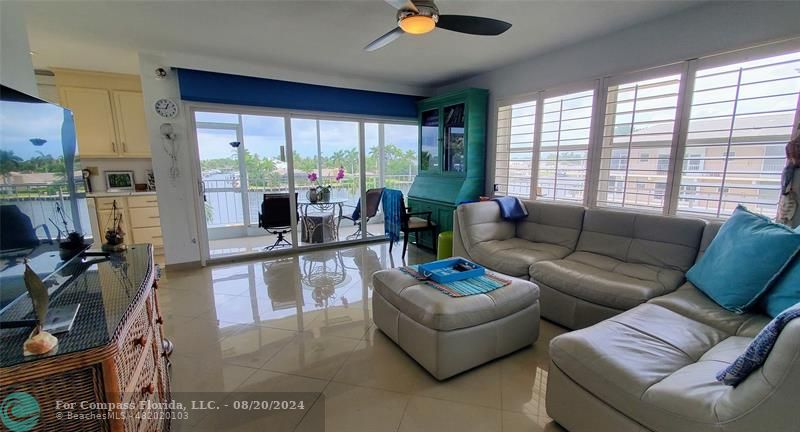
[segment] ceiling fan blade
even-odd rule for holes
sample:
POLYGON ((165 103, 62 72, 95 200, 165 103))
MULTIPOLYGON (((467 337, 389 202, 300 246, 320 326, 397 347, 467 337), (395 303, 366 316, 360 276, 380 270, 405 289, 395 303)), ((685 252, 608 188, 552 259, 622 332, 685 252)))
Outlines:
POLYGON ((399 27, 397 27, 383 35, 378 38, 366 46, 365 46, 364 50, 369 52, 374 51, 383 47, 387 45, 395 40, 401 36, 405 32, 399 27))
POLYGON ((411 0, 384 0, 389 4, 398 10, 405 11, 412 11, 416 13, 420 12, 411 0))
POLYGON ((440 15, 436 27, 448 30, 463 33, 478 35, 493 36, 501 34, 508 30, 513 25, 507 22, 490 18, 460 15, 440 15))

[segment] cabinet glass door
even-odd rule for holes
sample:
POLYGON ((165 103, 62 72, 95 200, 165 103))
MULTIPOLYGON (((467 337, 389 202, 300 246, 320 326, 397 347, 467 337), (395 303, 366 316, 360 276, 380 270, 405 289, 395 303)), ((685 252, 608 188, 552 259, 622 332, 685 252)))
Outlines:
POLYGON ((421 118, 421 130, 420 153, 419 157, 420 163, 420 173, 433 173, 439 171, 439 150, 438 146, 439 138, 439 120, 438 109, 423 111, 421 118))
POLYGON ((445 107, 443 115, 444 121, 444 144, 443 148, 444 164, 444 170, 450 172, 464 172, 466 167, 465 140, 465 124, 464 120, 465 108, 465 103, 445 107))

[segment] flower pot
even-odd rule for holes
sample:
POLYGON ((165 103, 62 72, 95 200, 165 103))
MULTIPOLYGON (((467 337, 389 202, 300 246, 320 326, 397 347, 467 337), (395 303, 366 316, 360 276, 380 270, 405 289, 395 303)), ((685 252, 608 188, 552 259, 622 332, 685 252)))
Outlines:
POLYGON ((330 200, 331 194, 331 188, 328 186, 324 187, 322 187, 320 191, 320 200, 324 202, 328 202, 330 200))
POLYGON ((306 195, 309 201, 309 202, 314 203, 318 201, 319 199, 319 195, 316 188, 313 188, 309 189, 306 195))

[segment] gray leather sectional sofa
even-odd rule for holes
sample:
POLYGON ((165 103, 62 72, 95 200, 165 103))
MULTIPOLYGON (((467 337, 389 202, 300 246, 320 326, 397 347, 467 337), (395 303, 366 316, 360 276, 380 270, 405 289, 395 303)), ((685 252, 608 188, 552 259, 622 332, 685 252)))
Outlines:
POLYGON ((761 313, 736 314, 723 309, 683 278, 685 273, 703 253, 718 231, 721 223, 694 219, 656 216, 529 201, 525 203, 529 213, 528 219, 514 223, 502 220, 495 202, 476 203, 459 206, 454 217, 454 255, 464 256, 498 272, 532 280, 540 286, 541 316, 575 331, 557 337, 551 342, 547 402, 548 414, 571 432, 681 431, 800 431, 800 390, 800 320, 792 321, 783 331, 764 366, 735 388, 716 382, 715 374, 736 359, 771 318, 761 313))

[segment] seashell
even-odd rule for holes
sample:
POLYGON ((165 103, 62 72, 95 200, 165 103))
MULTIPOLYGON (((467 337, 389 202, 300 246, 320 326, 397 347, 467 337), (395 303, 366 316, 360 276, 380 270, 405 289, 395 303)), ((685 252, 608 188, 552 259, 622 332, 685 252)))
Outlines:
POLYGON ((47 353, 54 349, 58 343, 58 339, 50 333, 42 331, 37 334, 28 338, 24 343, 23 347, 24 349, 23 356, 39 355, 47 353))

